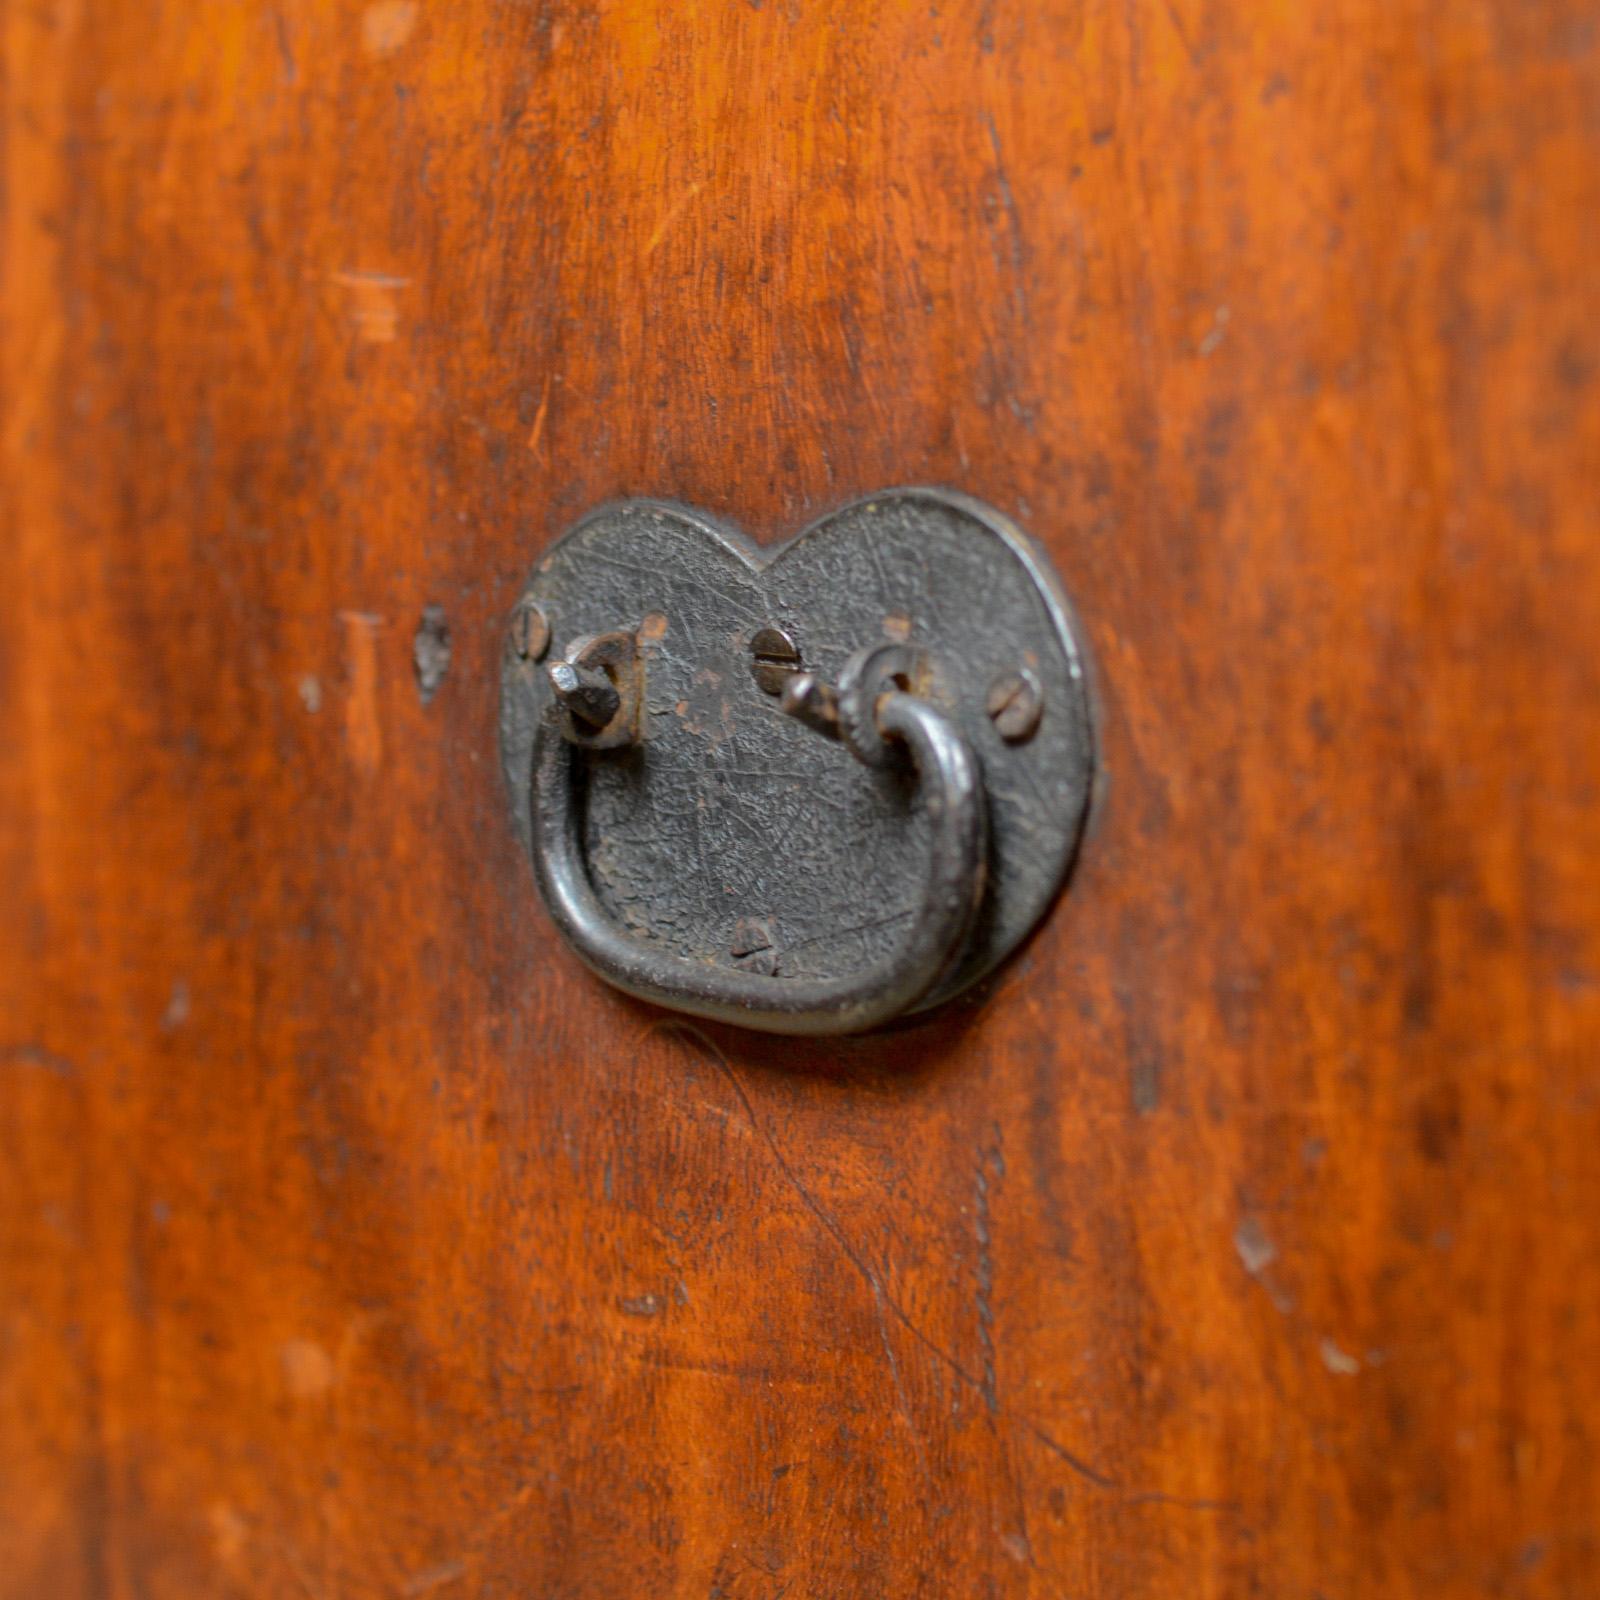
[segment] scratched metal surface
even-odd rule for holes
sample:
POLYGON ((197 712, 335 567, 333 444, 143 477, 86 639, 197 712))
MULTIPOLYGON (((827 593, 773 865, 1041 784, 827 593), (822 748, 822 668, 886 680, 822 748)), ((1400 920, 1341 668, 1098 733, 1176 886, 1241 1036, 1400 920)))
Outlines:
MULTIPOLYGON (((686 508, 638 500, 604 508, 579 523, 540 560, 525 590, 551 618, 554 653, 577 636, 620 628, 639 631, 646 658, 643 741, 636 748, 589 754, 586 850, 592 880, 609 912, 632 931, 681 955, 733 967, 756 960, 779 978, 840 976, 889 953, 919 900, 926 860, 926 829, 912 773, 873 770, 780 711, 751 677, 750 637, 768 623, 787 629, 807 666, 833 680, 854 649, 885 637, 904 638, 928 650, 935 670, 930 697, 955 715, 981 758, 991 807, 990 886, 982 919, 964 960, 929 1001, 947 997, 993 968, 1030 930, 1059 890, 1075 851, 1091 789, 1093 752, 1083 661, 1064 601, 1027 541, 996 514, 962 496, 904 489, 852 504, 770 551, 686 508), (1029 666, 1044 685, 1045 713, 1033 738, 1015 746, 1002 741, 984 710, 988 687, 1000 673, 1029 666), (767 947, 748 951, 753 921, 767 947)), ((501 749, 514 823, 528 845, 532 737, 549 693, 542 669, 519 658, 509 638, 503 655, 501 749)))

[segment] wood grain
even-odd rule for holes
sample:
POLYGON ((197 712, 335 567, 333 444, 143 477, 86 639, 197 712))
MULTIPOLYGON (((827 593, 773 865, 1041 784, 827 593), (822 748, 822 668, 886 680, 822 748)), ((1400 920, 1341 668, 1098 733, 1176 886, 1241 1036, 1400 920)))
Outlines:
POLYGON ((1314 6, 1197 0, 318 2, 17 1, 4 9, 4 535, 0 560, 0 1595, 11 1596, 797 1596, 1591 1597, 1600 1590, 1600 767, 1599 475, 1600 28, 1582 0, 1341 0, 1314 6), (962 487, 1012 512, 1051 548, 1097 657, 1106 781, 1078 875, 1046 930, 975 1001, 883 1038, 813 1046, 690 1027, 604 992, 553 942, 505 816, 494 751, 495 655, 505 613, 534 555, 576 513, 621 493, 678 496, 774 539, 854 494, 909 480, 962 487), (450 666, 424 705, 411 658, 424 607, 443 607, 450 666))

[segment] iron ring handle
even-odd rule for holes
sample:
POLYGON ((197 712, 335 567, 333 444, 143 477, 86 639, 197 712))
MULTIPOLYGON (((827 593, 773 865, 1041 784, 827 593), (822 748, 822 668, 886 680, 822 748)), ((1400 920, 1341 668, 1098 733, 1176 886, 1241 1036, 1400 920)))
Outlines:
POLYGON ((894 690, 876 699, 874 720, 880 734, 905 746, 916 768, 932 833, 926 887, 906 938, 889 956, 855 974, 826 979, 772 977, 722 969, 668 952, 622 930, 604 909, 583 865, 582 817, 578 797, 577 748, 562 736, 559 708, 550 706, 540 721, 533 748, 533 858, 539 890, 557 927, 585 963, 602 978, 636 997, 688 1014, 770 1033, 821 1036, 859 1032, 888 1022, 924 1000, 966 946, 983 894, 988 848, 987 811, 980 764, 970 744, 954 722, 916 694, 894 690))

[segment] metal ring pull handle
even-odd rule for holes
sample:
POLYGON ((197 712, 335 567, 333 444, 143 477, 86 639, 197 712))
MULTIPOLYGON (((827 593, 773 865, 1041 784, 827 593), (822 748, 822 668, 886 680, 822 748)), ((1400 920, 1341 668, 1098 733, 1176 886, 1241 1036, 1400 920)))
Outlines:
POLYGON ((945 1003, 994 971, 1040 923, 1068 878, 1084 830, 1095 771, 1088 670, 1064 596, 1043 555, 1003 513, 943 489, 891 488, 833 510, 784 543, 760 544, 692 507, 641 498, 589 511, 539 555, 512 610, 500 650, 500 760, 514 823, 560 931, 602 978, 668 1006, 761 1029, 810 1034, 848 1032, 945 1003))
POLYGON ((853 974, 832 978, 787 978, 726 969, 671 953, 620 928, 605 910, 584 866, 580 749, 613 748, 637 738, 642 672, 627 634, 607 634, 577 644, 548 671, 556 698, 541 720, 534 744, 533 857, 538 885, 552 918, 579 956, 604 980, 642 999, 697 1016, 780 1034, 829 1035, 862 1031, 900 1016, 924 999, 962 954, 983 896, 988 848, 987 809, 979 760, 957 724, 909 688, 916 666, 914 653, 893 644, 858 652, 844 671, 837 691, 809 674, 798 674, 783 695, 783 709, 823 735, 839 738, 859 761, 878 766, 905 751, 914 763, 931 835, 926 885, 906 938, 883 960, 853 974))

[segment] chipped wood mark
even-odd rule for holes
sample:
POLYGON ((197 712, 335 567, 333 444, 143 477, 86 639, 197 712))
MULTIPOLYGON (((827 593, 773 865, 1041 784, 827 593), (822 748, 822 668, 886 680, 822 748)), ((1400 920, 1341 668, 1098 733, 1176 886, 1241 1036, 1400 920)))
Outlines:
POLYGON ((410 38, 415 28, 419 10, 417 0, 377 0, 363 11, 361 26, 363 48, 369 56, 382 56, 391 54, 402 47, 410 38))
POLYGON ((351 270, 332 274, 333 282, 345 290, 349 301, 351 318, 359 339, 365 343, 386 344, 396 340, 400 316, 399 293, 410 285, 411 279, 382 273, 351 270))
POLYGON ((375 614, 359 611, 343 611, 338 614, 345 633, 346 698, 345 703, 345 748, 354 765, 364 773, 374 773, 382 763, 383 743, 380 711, 377 642, 385 620, 375 614))
POLYGON ((526 443, 527 449, 536 456, 538 455, 548 413, 551 384, 551 379, 547 375, 543 382, 540 399, 526 443))

